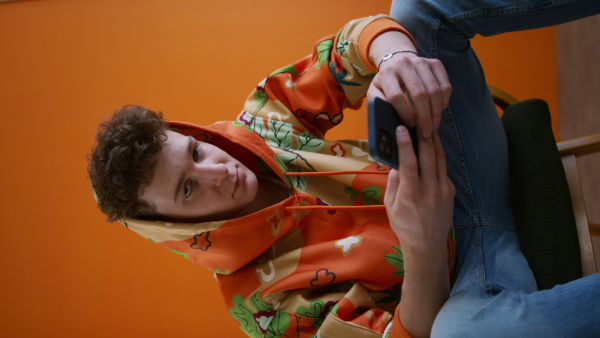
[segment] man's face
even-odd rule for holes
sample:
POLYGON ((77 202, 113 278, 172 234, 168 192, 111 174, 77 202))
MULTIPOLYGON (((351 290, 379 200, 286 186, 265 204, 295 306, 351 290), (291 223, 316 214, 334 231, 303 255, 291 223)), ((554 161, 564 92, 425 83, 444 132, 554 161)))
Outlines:
POLYGON ((154 169, 154 176, 149 185, 142 190, 141 199, 155 205, 158 213, 169 221, 190 222, 212 221, 230 219, 244 215, 257 194, 258 183, 256 175, 244 165, 219 148, 211 144, 197 141, 192 137, 188 137, 172 131, 166 131, 167 139, 163 144, 162 149, 158 154, 158 160, 154 169))

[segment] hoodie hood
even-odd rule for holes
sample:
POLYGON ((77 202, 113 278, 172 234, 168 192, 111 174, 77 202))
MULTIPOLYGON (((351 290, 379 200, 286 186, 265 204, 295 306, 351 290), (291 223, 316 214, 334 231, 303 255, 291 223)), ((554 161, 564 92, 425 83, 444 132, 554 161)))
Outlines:
MULTIPOLYGON (((229 274, 239 269, 267 250, 272 243, 260 239, 271 238, 274 242, 294 226, 293 221, 283 215, 274 215, 271 209, 283 210, 284 204, 293 204, 295 201, 285 201, 278 205, 265 209, 253 214, 231 220, 215 221, 199 223, 181 223, 132 219, 120 220, 123 225, 149 240, 167 248, 197 264, 201 265, 218 273, 229 274), (268 221, 269 216, 274 220, 269 221, 278 227, 276 232, 252 219, 263 219, 268 221), (254 243, 245 248, 243 255, 236 256, 234 253, 239 251, 239 246, 241 242, 254 243), (276 220, 278 216, 287 222, 280 222, 276 220)), ((261 137, 243 123, 228 121, 205 126, 182 122, 170 122, 170 129, 186 136, 191 136, 200 141, 210 143, 220 148, 241 162, 258 175, 277 177, 291 187, 291 179, 285 176, 286 166, 263 141, 261 137)))

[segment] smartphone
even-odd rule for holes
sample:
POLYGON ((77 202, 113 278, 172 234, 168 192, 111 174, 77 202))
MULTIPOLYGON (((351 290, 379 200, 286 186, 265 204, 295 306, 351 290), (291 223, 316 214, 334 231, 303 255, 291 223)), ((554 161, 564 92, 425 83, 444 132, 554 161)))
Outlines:
MULTIPOLYGON (((399 163, 398 149, 395 134, 396 128, 400 125, 404 124, 391 104, 379 98, 370 98, 368 102, 368 132, 369 150, 371 157, 381 164, 398 169, 399 163)), ((417 133, 416 128, 407 128, 410 134, 415 154, 418 155, 417 146, 417 133)))

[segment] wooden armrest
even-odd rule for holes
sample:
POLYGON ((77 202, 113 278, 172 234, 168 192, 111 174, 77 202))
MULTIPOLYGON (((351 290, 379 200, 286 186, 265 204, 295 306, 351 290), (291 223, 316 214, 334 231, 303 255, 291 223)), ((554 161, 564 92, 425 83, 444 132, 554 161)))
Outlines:
POLYGON ((590 234, 594 236, 600 236, 600 224, 590 223, 589 222, 589 226, 590 234))
POLYGON ((519 101, 511 95, 509 94, 505 91, 499 88, 492 85, 488 84, 488 87, 492 95, 495 104, 499 107, 504 111, 507 107, 515 103, 519 101))
POLYGON ((561 142, 557 144, 560 155, 563 156, 570 154, 574 154, 577 156, 581 156, 593 153, 600 151, 600 133, 591 135, 561 142))

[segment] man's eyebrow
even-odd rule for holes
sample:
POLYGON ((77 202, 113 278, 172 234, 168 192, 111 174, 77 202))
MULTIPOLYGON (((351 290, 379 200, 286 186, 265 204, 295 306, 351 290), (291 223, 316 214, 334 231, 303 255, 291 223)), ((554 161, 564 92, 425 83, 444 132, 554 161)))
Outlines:
MULTIPOLYGON (((177 199, 182 187, 185 176, 182 174, 179 179, 175 189, 174 196, 174 202, 177 203, 177 199)), ((186 154, 191 154, 193 150, 195 142, 195 140, 192 136, 188 136, 188 144, 186 154)))

